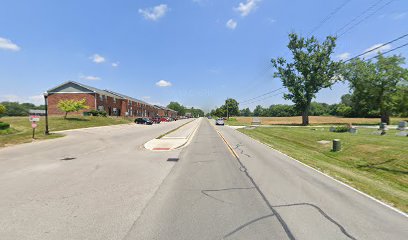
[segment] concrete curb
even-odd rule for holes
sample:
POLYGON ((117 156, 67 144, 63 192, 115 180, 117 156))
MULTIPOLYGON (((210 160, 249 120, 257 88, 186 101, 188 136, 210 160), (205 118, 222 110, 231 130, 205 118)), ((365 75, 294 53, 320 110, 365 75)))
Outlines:
POLYGON ((163 137, 159 139, 153 139, 145 143, 144 146, 147 149, 153 151, 169 151, 179 149, 186 146, 190 143, 192 138, 195 134, 197 130, 201 123, 202 119, 200 118, 201 119, 194 120, 183 126, 181 129, 193 122, 197 121, 196 125, 192 130, 186 137, 163 137))

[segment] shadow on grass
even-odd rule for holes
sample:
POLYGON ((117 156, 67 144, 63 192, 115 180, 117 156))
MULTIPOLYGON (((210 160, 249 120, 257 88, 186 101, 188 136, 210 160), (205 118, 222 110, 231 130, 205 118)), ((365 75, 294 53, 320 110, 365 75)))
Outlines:
POLYGON ((79 118, 68 117, 62 120, 75 121, 91 121, 89 119, 79 118))
POLYGON ((357 168, 362 169, 370 169, 386 171, 391 173, 398 174, 408 174, 408 171, 392 169, 386 167, 378 166, 381 165, 393 162, 397 160, 398 159, 391 159, 382 162, 370 164, 363 164, 357 165, 357 168))

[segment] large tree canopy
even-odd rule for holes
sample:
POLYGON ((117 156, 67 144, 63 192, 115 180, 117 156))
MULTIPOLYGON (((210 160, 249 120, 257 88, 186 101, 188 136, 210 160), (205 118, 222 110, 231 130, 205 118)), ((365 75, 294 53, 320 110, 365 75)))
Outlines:
POLYGON ((352 91, 352 95, 353 109, 360 111, 360 114, 374 112, 380 113, 381 121, 390 124, 390 115, 394 112, 401 112, 401 103, 403 104, 404 94, 404 90, 406 94, 406 86, 408 79, 408 70, 400 66, 405 63, 405 59, 400 56, 383 57, 380 53, 376 62, 366 61, 356 59, 345 65, 343 73, 342 73, 345 79, 350 82, 350 87, 352 91))
POLYGON ((170 102, 167 106, 167 108, 177 111, 179 116, 184 116, 186 111, 184 106, 177 102, 170 102))
POLYGON ((280 78, 284 86, 288 89, 289 93, 284 95, 284 98, 293 101, 297 110, 302 111, 302 125, 309 125, 309 113, 312 100, 321 89, 331 87, 335 80, 341 65, 342 64, 331 60, 331 56, 334 50, 336 38, 329 35, 323 43, 319 43, 315 37, 307 38, 300 37, 294 32, 289 35, 289 42, 288 47, 292 54, 294 60, 288 61, 281 57, 271 60, 272 64, 276 70, 274 77, 280 78))

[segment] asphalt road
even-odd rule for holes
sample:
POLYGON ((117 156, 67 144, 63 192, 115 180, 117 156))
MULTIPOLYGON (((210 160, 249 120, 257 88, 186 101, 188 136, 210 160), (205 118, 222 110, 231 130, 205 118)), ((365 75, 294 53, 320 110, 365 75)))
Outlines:
POLYGON ((0 240, 53 239, 96 239, 122 239, 140 214, 146 204, 175 164, 166 160, 178 156, 179 151, 165 152, 152 152, 143 148, 145 142, 181 125, 188 120, 183 120, 174 122, 150 126, 130 124, 87 129, 82 129, 65 132, 66 137, 9 147, 0 150, 0 240))
POLYGON ((116 239, 266 239, 406 239, 408 235, 408 218, 397 212, 311 169, 228 127, 216 127, 204 118, 189 145, 178 151, 151 152, 143 148, 144 143, 184 123, 180 121, 151 126, 126 125, 70 131, 67 137, 0 149, 0 239, 116 239), (222 138, 227 141, 240 158, 235 157, 222 138), (178 158, 178 162, 168 162, 167 158, 178 158))
POLYGON ((315 239, 408 239, 408 221, 407 217, 313 170, 228 127, 213 127, 209 121, 204 119, 191 144, 182 151, 179 160, 125 237, 125 239, 315 239), (216 131, 217 128, 238 155, 239 162, 233 155, 216 131))

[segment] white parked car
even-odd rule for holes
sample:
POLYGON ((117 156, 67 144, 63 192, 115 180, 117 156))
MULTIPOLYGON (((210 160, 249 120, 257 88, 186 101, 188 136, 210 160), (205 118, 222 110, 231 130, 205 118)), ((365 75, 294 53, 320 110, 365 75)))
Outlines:
POLYGON ((216 125, 222 125, 223 127, 224 123, 224 120, 221 118, 220 118, 216 120, 216 125))

